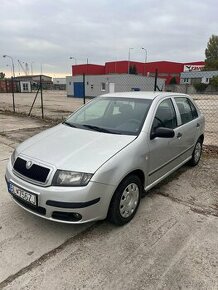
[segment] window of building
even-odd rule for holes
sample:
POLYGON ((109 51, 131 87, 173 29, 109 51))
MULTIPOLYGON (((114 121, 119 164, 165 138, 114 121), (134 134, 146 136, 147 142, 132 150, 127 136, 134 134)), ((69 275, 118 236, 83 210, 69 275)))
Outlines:
POLYGON ((23 90, 24 92, 28 91, 28 83, 24 83, 22 84, 23 86, 23 90))
POLYGON ((184 83, 188 83, 189 82, 189 78, 184 78, 184 83))
POLYGON ((101 85, 101 91, 105 91, 106 89, 106 83, 102 82, 101 85))

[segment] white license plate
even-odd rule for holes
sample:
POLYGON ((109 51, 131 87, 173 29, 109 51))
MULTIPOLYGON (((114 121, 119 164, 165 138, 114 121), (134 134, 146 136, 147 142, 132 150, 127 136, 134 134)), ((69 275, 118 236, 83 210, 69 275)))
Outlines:
POLYGON ((18 187, 11 183, 10 182, 8 188, 10 193, 18 197, 26 202, 35 206, 37 206, 37 195, 36 195, 32 193, 27 192, 24 190, 18 187))

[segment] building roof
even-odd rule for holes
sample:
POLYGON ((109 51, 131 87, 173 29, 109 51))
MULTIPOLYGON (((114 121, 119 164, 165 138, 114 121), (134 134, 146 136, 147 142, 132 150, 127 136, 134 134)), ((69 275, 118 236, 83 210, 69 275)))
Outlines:
POLYGON ((218 76, 218 71, 193 71, 195 72, 191 71, 186 71, 188 72, 182 72, 181 74, 181 78, 203 78, 201 77, 212 78, 214 76, 218 76))

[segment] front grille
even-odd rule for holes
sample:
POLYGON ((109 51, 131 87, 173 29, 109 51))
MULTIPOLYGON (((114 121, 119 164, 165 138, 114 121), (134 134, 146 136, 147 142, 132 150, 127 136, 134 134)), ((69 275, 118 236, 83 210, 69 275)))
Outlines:
POLYGON ((40 182, 45 183, 45 182, 50 171, 50 169, 48 168, 46 168, 36 164, 34 164, 28 169, 27 170, 26 165, 27 161, 19 157, 18 157, 15 162, 14 165, 14 170, 18 172, 20 174, 30 179, 40 182))

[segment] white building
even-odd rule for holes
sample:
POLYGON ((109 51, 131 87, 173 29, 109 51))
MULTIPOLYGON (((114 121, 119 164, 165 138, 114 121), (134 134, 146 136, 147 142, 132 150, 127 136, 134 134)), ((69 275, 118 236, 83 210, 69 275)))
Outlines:
POLYGON ((180 84, 189 84, 202 83, 209 84, 211 78, 215 76, 218 76, 218 71, 185 71, 187 72, 182 72, 180 78, 180 84))
POLYGON ((53 78, 53 89, 60 90, 66 90, 66 78, 53 78))
MULTIPOLYGON (((76 76, 66 77, 66 81, 67 96, 72 97, 83 97, 84 93, 85 88, 85 97, 95 97, 102 94, 117 92, 134 91, 154 91, 155 77, 147 77, 138 75, 126 74, 110 74, 108 75, 85 75, 85 82, 83 82, 83 76, 76 76)), ((157 78, 157 85, 160 90, 164 90, 165 86, 165 79, 157 78)))

